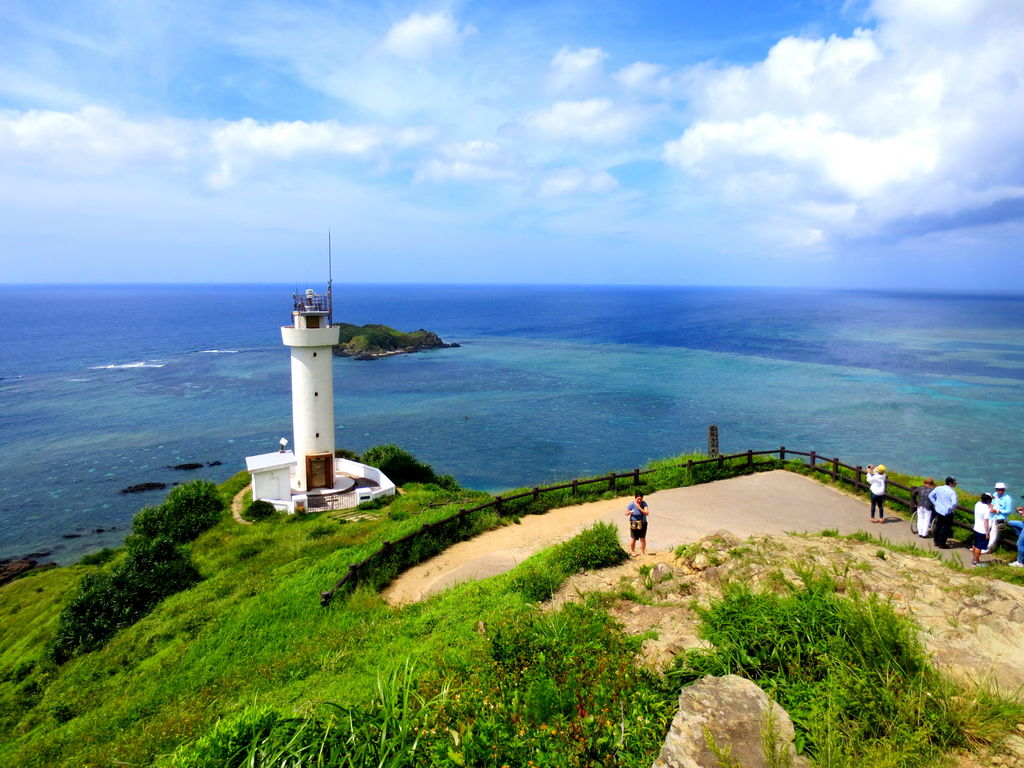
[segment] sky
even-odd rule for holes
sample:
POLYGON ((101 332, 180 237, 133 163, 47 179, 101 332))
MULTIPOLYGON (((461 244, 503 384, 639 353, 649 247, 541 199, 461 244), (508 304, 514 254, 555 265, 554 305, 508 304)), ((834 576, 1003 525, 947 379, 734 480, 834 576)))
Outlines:
POLYGON ((336 282, 822 286, 826 287, 1024 291, 1024 2, 1017 0, 567 0, 563 2, 380 2, 252 0, 6 0, 0 10, 0 283, 308 282, 326 274, 327 235, 330 231, 336 282))

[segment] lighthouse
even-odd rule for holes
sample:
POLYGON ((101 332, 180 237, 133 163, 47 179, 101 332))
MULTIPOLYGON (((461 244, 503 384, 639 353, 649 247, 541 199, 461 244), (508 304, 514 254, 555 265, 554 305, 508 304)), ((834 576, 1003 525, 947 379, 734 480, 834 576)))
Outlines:
POLYGON ((290 366, 292 397, 293 450, 286 450, 287 439, 281 438, 279 451, 246 457, 246 466, 252 477, 252 499, 270 502, 277 509, 291 513, 298 511, 341 510, 356 507, 359 503, 395 494, 396 488, 393 482, 379 469, 349 459, 335 458, 335 433, 333 387, 333 347, 339 342, 340 328, 333 324, 331 286, 329 280, 326 294, 317 294, 312 288, 293 296, 292 325, 280 327, 282 342, 290 351, 290 366))
POLYGON ((294 479, 297 492, 334 488, 334 455, 335 449, 332 348, 339 342, 339 328, 332 324, 331 296, 329 287, 326 295, 317 294, 312 288, 294 296, 293 325, 281 327, 282 342, 290 349, 294 451, 297 462, 294 479))

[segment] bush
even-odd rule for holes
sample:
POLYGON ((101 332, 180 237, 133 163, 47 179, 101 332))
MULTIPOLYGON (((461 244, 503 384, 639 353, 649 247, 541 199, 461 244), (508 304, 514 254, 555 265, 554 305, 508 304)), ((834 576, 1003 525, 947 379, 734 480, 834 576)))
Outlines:
POLYGON ((101 565, 111 560, 117 553, 117 549, 105 548, 96 552, 85 555, 77 562, 81 565, 101 565))
POLYGON ((574 573, 578 571, 598 569, 616 565, 627 559, 628 555, 621 545, 616 527, 609 523, 599 522, 574 537, 560 546, 556 556, 560 565, 566 573, 574 573))
POLYGON ((385 444, 367 449, 362 455, 361 459, 362 463, 378 468, 397 485, 403 485, 409 483, 437 483, 438 479, 431 467, 419 461, 408 452, 394 444, 385 444))
POLYGON ((165 536, 176 542, 183 543, 194 539, 218 522, 225 507, 224 502, 215 485, 207 480, 195 480, 177 487, 172 490, 163 504, 155 507, 146 507, 139 511, 133 520, 133 531, 143 537, 154 538, 165 536))
POLYGON ((560 586, 564 577, 546 563, 539 564, 527 563, 516 569, 512 575, 509 582, 511 589, 522 595, 528 602, 543 602, 549 599, 560 586))
POLYGON ((258 499, 251 502, 245 510, 244 517, 252 522, 268 519, 276 513, 276 509, 273 504, 262 499, 258 499))
POLYGON ((199 580, 199 575, 186 555, 167 536, 151 539, 134 536, 129 539, 126 558, 108 571, 86 574, 59 616, 57 634, 49 654, 59 665, 74 656, 97 648, 119 630, 136 622, 166 597, 189 587, 199 580))

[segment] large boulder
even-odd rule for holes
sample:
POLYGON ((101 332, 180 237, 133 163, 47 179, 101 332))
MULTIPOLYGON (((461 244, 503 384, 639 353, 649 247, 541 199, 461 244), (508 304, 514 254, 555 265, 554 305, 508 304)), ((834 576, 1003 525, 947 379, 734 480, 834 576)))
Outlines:
POLYGON ((736 765, 745 768, 767 768, 771 766, 789 766, 803 768, 809 765, 805 759, 797 756, 793 744, 795 732, 789 715, 752 682, 735 675, 722 677, 704 677, 681 691, 679 707, 654 768, 718 768, 736 765))

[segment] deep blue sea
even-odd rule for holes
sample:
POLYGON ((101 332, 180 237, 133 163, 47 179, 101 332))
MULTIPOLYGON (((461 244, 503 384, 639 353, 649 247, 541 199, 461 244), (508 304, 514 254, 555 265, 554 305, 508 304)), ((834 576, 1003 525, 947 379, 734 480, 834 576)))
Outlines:
MULTIPOLYGON (((711 288, 403 286, 360 286, 336 290, 335 319, 355 323, 383 323, 403 330, 430 329, 463 347, 365 362, 335 359, 337 445, 355 450, 394 441, 466 486, 496 490, 639 466, 648 460, 706 447, 706 425, 718 424, 724 452, 784 446, 939 477, 953 472, 967 489, 981 491, 1001 479, 1018 498, 1024 490, 1021 448, 1024 412, 1024 296, 711 288)), ((169 484, 201 476, 219 482, 244 467, 244 456, 275 450, 280 436, 290 437, 289 355, 277 330, 290 322, 292 286, 0 286, 0 558, 45 551, 62 564, 121 541, 136 509, 162 500, 162 491, 124 496, 119 489, 150 480, 169 484), (168 468, 181 462, 223 463, 188 473, 168 468)))

